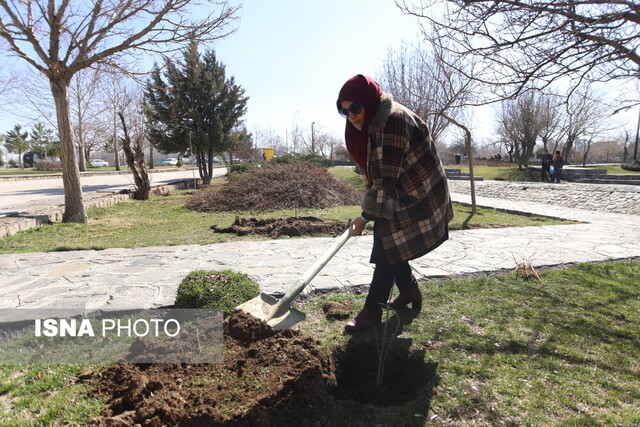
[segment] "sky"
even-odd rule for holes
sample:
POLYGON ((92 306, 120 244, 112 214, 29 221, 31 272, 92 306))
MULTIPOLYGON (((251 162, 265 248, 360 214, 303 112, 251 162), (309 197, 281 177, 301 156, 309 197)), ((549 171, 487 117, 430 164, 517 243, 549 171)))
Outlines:
POLYGON ((339 90, 346 80, 357 74, 376 76, 389 49, 397 49, 403 40, 417 42, 420 31, 417 20, 402 13, 395 5, 393 0, 334 0, 312 1, 288 0, 246 0, 240 13, 240 22, 237 32, 213 45, 219 58, 226 66, 227 74, 233 75, 237 83, 244 87, 249 98, 246 122, 249 129, 269 127, 284 137, 298 117, 301 126, 310 129, 313 121, 315 130, 322 130, 342 138, 345 120, 337 114, 335 104, 339 90))
MULTIPOLYGON (((338 115, 335 104, 339 90, 346 80, 357 74, 365 74, 374 77, 380 74, 383 62, 390 49, 400 49, 402 42, 413 43, 420 39, 421 33, 418 18, 403 14, 393 0, 245 0, 239 12, 236 33, 207 45, 202 45, 201 49, 215 49, 218 60, 225 64, 227 75, 235 77, 235 82, 243 87, 249 99, 245 122, 250 132, 263 131, 269 128, 284 139, 291 130, 295 121, 310 134, 312 122, 316 132, 322 131, 342 139, 346 120, 338 115)), ((473 120, 470 124, 476 142, 492 137, 493 107, 472 110, 473 120)), ((0 132, 4 132, 23 120, 6 111, 0 114, 0 132)), ((257 133, 256 146, 264 147, 257 133)), ((149 70, 154 61, 149 60, 149 70)), ((229 0, 234 5, 238 0, 229 0)))
MULTIPOLYGON (((413 42, 418 40, 420 29, 417 19, 403 14, 393 0, 324 0, 320 1, 280 0, 244 0, 238 15, 237 30, 228 37, 200 46, 201 50, 214 49, 218 58, 226 67, 227 76, 233 76, 236 83, 243 87, 249 99, 245 122, 250 132, 268 128, 285 139, 295 120, 310 133, 312 122, 316 132, 322 131, 343 138, 345 120, 336 112, 335 103, 339 90, 347 79, 357 74, 377 75, 389 49, 397 49, 403 40, 413 42)), ((0 115, 0 132, 8 131, 16 123, 29 124, 5 109, 0 115)), ((239 0, 229 0, 231 4, 238 4, 239 0)), ((149 70, 154 62, 150 59, 149 70)))

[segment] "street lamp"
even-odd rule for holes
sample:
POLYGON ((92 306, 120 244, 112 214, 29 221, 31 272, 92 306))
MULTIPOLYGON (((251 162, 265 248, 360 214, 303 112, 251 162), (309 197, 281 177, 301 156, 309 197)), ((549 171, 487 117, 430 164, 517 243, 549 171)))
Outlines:
POLYGON ((314 126, 315 122, 312 122, 311 125, 311 148, 312 154, 315 154, 315 149, 314 132, 314 126))
POLYGON ((640 111, 639 109, 639 114, 637 128, 635 142, 634 154, 633 157, 634 163, 640 163, 638 159, 638 146, 640 134, 640 111))

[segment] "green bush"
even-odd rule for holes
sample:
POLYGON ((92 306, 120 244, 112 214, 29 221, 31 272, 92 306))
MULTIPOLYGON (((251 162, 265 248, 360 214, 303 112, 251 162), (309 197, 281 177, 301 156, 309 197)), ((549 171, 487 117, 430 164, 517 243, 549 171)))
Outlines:
POLYGON ((238 164, 234 164, 230 165, 228 169, 229 173, 245 173, 253 170, 256 168, 254 164, 248 163, 236 163, 238 164))
POLYGON ((324 165, 325 158, 319 155, 315 154, 308 154, 288 153, 284 155, 273 159, 269 163, 276 164, 281 164, 304 163, 308 163, 319 167, 324 165))
POLYGON ((246 301, 259 295, 259 285, 250 279, 247 275, 229 270, 215 271, 198 270, 192 272, 183 279, 177 290, 176 307, 181 308, 202 308, 219 309, 226 313, 233 311, 236 307, 246 301))
POLYGON ((519 169, 515 168, 513 169, 509 169, 504 175, 502 180, 521 182, 535 182, 540 181, 540 176, 539 172, 536 172, 529 169, 519 169))

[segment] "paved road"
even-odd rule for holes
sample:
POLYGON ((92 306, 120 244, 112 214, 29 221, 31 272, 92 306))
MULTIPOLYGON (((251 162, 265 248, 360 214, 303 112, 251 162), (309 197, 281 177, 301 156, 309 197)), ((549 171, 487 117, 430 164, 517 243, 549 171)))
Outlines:
MULTIPOLYGON (((23 205, 57 199, 64 194, 62 178, 52 179, 34 179, 14 181, 6 181, 0 180, 0 210, 19 207, 23 205)), ((81 184, 84 192, 115 192, 121 189, 134 187, 132 174, 105 174, 103 175, 81 176, 81 184)), ((192 170, 177 170, 179 171, 151 173, 150 178, 152 184, 160 184, 179 179, 192 178, 194 173, 192 170)), ((214 175, 219 175, 225 173, 225 168, 218 168, 214 170, 214 175)), ((199 172, 195 171, 196 178, 199 172)))

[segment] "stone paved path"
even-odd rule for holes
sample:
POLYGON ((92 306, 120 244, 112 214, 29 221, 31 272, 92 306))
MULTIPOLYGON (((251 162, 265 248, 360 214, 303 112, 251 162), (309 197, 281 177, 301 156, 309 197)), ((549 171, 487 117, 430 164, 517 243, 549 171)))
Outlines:
MULTIPOLYGON (((67 252, 0 255, 0 308, 52 308, 102 309, 149 308, 173 304, 178 284, 185 275, 196 269, 231 269, 247 273, 259 282, 264 292, 285 292, 332 243, 332 238, 312 238, 251 242, 245 241, 218 244, 67 252)), ((592 210, 538 202, 554 200, 547 193, 557 191, 560 198, 574 197, 580 189, 572 184, 557 185, 551 191, 544 185, 531 184, 524 190, 508 189, 503 182, 479 186, 478 194, 506 195, 525 191, 530 201, 478 196, 478 205, 582 221, 581 224, 553 226, 457 231, 451 232, 451 239, 430 254, 411 263, 414 269, 425 277, 454 277, 461 275, 513 270, 516 262, 525 261, 536 267, 640 257, 640 215, 605 212, 606 207, 590 200, 578 205, 592 210)), ((336 290, 369 283, 372 267, 368 262, 372 241, 371 235, 352 238, 313 281, 308 290, 336 290)), ((451 183, 454 201, 471 202, 467 193, 469 183, 451 183)), ((609 190, 604 189, 596 199, 607 204, 605 195, 609 190)), ((594 194, 596 187, 588 185, 594 194)))

